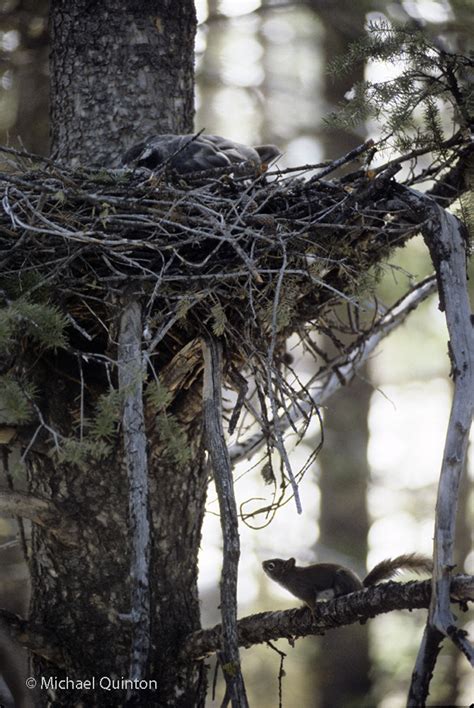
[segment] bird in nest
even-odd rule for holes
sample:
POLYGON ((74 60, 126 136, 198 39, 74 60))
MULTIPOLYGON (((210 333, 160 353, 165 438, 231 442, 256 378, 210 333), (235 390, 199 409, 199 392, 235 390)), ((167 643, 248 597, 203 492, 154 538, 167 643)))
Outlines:
POLYGON ((151 137, 131 147, 124 155, 122 159, 122 166, 142 167, 154 170, 166 165, 179 174, 183 174, 215 168, 236 167, 243 163, 256 171, 265 171, 269 162, 275 160, 282 152, 274 145, 261 145, 252 147, 241 144, 220 136, 201 134, 195 135, 191 134, 185 135, 164 134, 151 137))

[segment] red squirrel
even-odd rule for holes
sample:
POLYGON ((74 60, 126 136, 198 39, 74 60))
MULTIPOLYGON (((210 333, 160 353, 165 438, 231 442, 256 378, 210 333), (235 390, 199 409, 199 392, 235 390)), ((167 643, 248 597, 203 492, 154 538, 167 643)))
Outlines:
POLYGON ((328 599, 328 594, 337 597, 351 593, 376 584, 382 580, 389 580, 401 570, 410 570, 420 573, 432 573, 432 562, 429 558, 414 553, 399 556, 393 559, 383 560, 374 567, 362 581, 353 571, 338 564, 326 563, 315 564, 304 567, 296 566, 294 557, 287 560, 277 559, 265 560, 262 564, 264 572, 273 580, 278 583, 299 599, 303 601, 313 610, 318 599, 328 599))

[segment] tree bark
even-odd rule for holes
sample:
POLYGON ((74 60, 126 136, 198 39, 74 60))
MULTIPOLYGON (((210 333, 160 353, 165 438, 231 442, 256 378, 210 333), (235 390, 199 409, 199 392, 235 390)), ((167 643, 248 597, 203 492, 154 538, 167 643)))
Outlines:
MULTIPOLYGON (((130 686, 119 679, 129 679, 133 628, 132 584, 142 583, 131 575, 131 559, 136 553, 130 535, 129 488, 125 450, 130 441, 119 426, 111 440, 111 453, 99 463, 92 458, 80 465, 62 463, 52 448, 45 426, 56 432, 59 449, 65 439, 78 434, 78 414, 92 415, 99 397, 117 385, 117 338, 123 307, 113 298, 104 305, 111 331, 90 341, 73 332, 75 355, 63 351, 31 360, 44 425, 30 453, 29 471, 30 493, 46 501, 57 513, 54 533, 46 526, 34 528, 31 569, 33 593, 30 622, 56 636, 62 658, 54 665, 38 652, 33 657, 34 676, 44 679, 38 690, 38 705, 54 700, 60 705, 120 705, 203 706, 205 695, 202 662, 179 659, 185 637, 200 627, 197 587, 197 562, 208 477, 203 462, 200 381, 184 394, 177 396, 167 411, 181 427, 190 461, 178 464, 164 442, 156 411, 151 405, 144 406, 147 461, 148 470, 150 533, 150 647, 146 649, 146 621, 141 617, 141 657, 148 655, 147 668, 140 668, 142 678, 156 682, 130 696, 130 686), (63 542, 68 536, 57 531, 63 527, 74 532, 74 544, 63 542), (78 350, 92 355, 78 366, 78 350), (118 677, 118 684, 107 691, 108 681, 118 677), (96 354, 105 359, 107 366, 94 362, 96 354), (79 684, 95 677, 95 687, 79 684)), ((51 78, 52 149, 63 162, 114 165, 130 143, 151 133, 192 130, 194 9, 193 2, 108 0, 104 3, 52 1, 50 21, 52 45, 51 78)), ((157 357, 164 366, 172 355, 165 351, 157 357)), ((139 347, 141 332, 135 342, 139 347)))
POLYGON ((203 410, 206 446, 211 463, 219 504, 223 542, 223 564, 220 583, 223 644, 219 659, 227 686, 226 693, 230 697, 233 708, 249 708, 240 662, 237 627, 237 594, 238 564, 240 556, 240 542, 238 530, 238 516, 233 486, 232 471, 222 423, 222 344, 212 337, 203 339, 204 374, 203 389, 203 410))
POLYGON ((194 40, 196 20, 193 0, 176 1, 172 0, 108 0, 102 3, 80 0, 71 3, 66 0, 51 0, 51 124, 52 154, 71 164, 80 164, 116 166, 120 164, 120 157, 131 144, 158 133, 186 133, 192 131, 193 95, 194 40))

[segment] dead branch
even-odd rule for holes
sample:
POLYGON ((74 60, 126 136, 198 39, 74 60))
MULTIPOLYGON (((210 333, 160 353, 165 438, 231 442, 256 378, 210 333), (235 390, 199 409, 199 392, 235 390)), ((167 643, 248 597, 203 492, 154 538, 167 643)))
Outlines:
POLYGON ((131 606, 130 619, 132 623, 132 634, 130 672, 130 680, 141 680, 145 675, 150 643, 150 580, 149 576, 150 542, 147 445, 144 416, 143 393, 142 326, 141 307, 138 301, 133 297, 125 303, 121 318, 118 349, 118 365, 119 389, 123 396, 123 429, 124 449, 129 481, 129 500, 131 551, 131 606))
POLYGON ((441 649, 444 635, 433 626, 427 623, 424 629, 422 640, 420 644, 417 661, 411 679, 407 702, 407 708, 416 708, 426 704, 426 698, 429 693, 429 685, 432 679, 437 659, 441 649))
POLYGON ((222 421, 222 359, 221 346, 213 336, 202 341, 204 362, 203 407, 206 445, 210 459, 219 502, 220 516, 223 540, 223 563, 221 577, 221 605, 223 640, 219 656, 227 686, 227 691, 231 699, 233 708, 246 708, 248 704, 243 677, 241 672, 237 631, 237 585, 240 550, 237 509, 234 495, 232 474, 222 421))
MULTIPOLYGON (((322 405, 339 389, 349 384, 383 338, 399 326, 420 303, 436 290, 436 278, 432 276, 416 286, 383 315, 379 319, 367 334, 363 335, 345 352, 336 360, 323 367, 307 386, 308 400, 303 399, 292 405, 276 420, 270 420, 269 430, 280 429, 282 433, 295 426, 315 408, 322 405)), ((265 445, 267 438, 262 430, 234 444, 229 451, 231 461, 233 465, 253 455, 265 445)))
POLYGON ((431 197, 441 206, 446 208, 466 192, 473 188, 469 183, 469 178, 474 152, 474 145, 470 144, 462 148, 452 167, 446 173, 439 176, 436 180, 432 188, 425 193, 431 197))
MULTIPOLYGON (((391 582, 377 585, 365 590, 338 598, 328 602, 318 602, 313 618, 310 610, 306 607, 275 612, 264 612, 246 617, 238 621, 238 640, 240 646, 249 647, 259 643, 285 638, 292 641, 296 638, 309 635, 322 634, 331 629, 367 620, 378 615, 396 610, 424 608, 429 607, 432 590, 431 581, 401 583, 391 582)), ((202 659, 218 651, 222 643, 221 624, 212 628, 200 630, 189 636, 183 653, 187 658, 202 659)), ((452 582, 453 601, 459 601, 462 607, 467 601, 474 601, 474 576, 456 576, 452 582)))
MULTIPOLYGON (((400 188, 402 199, 425 216, 423 232, 437 275, 441 311, 445 311, 450 340, 449 346, 454 384, 454 393, 439 481, 435 523, 433 589, 428 621, 430 627, 445 636, 450 637, 466 656, 470 662, 474 664, 474 649, 467 639, 464 632, 458 629, 449 605, 455 528, 459 482, 464 468, 470 429, 473 415, 474 367, 474 339, 466 277, 466 251, 467 241, 463 226, 454 216, 444 211, 432 200, 411 190, 400 188)), ((433 632, 427 632, 419 651, 413 675, 410 696, 422 696, 426 699, 432 668, 432 661, 428 655, 433 645, 433 632)))

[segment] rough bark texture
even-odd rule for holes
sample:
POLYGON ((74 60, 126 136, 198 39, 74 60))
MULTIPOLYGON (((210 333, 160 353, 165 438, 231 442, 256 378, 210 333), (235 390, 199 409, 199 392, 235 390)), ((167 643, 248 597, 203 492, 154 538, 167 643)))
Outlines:
MULTIPOLYGON (((320 634, 330 629, 367 620, 377 615, 395 610, 425 608, 429 606, 431 591, 431 581, 427 580, 422 582, 397 583, 393 582, 385 583, 326 602, 317 602, 314 614, 306 607, 274 612, 265 612, 245 617, 238 621, 239 646, 249 647, 255 644, 283 638, 287 638, 292 643, 296 638, 313 634, 320 634)), ((187 656, 206 657, 218 651, 222 645, 222 626, 218 625, 212 628, 199 631, 189 638, 185 650, 187 656)), ((470 576, 458 576, 453 579, 452 591, 453 600, 458 599, 462 606, 474 599, 474 578, 470 576)))
POLYGON ((175 413, 187 435, 187 441, 190 451, 190 462, 180 466, 162 450, 159 439, 159 430, 155 428, 148 431, 150 478, 150 492, 152 519, 152 555, 151 576, 152 636, 153 640, 149 674, 158 680, 162 705, 187 707, 204 705, 206 686, 203 665, 186 662, 181 663, 178 658, 184 641, 192 627, 197 629, 200 625, 200 614, 197 588, 198 556, 207 487, 207 472, 205 468, 201 440, 202 432, 201 409, 201 380, 193 391, 181 401, 182 408, 176 406, 175 413), (167 689, 161 693, 161 687, 167 689))
POLYGON ((133 143, 151 134, 171 132, 184 133, 192 131, 195 12, 193 1, 155 0, 108 0, 98 3, 87 0, 51 0, 51 124, 52 152, 67 162, 114 166, 118 165, 122 154, 133 143))
MULTIPOLYGON (((128 675, 128 627, 118 619, 118 613, 127 611, 129 604, 127 525, 128 516, 127 501, 128 493, 126 476, 119 449, 99 468, 95 463, 81 469, 71 465, 61 465, 47 453, 47 446, 42 453, 40 437, 28 466, 31 493, 51 502, 62 512, 65 525, 70 517, 75 524, 76 546, 66 545, 61 538, 44 527, 33 525, 31 562, 32 596, 29 620, 47 632, 54 632, 61 647, 62 660, 59 667, 36 655, 33 662, 34 674, 48 678, 85 678, 89 675, 101 675, 110 671, 112 661, 117 670, 128 675)), ((78 392, 69 379, 74 374, 68 360, 60 356, 42 360, 34 368, 35 379, 42 392, 40 406, 44 419, 61 434, 69 434, 73 426, 70 404, 78 392)), ((62 706, 74 703, 74 691, 49 692, 62 706)), ((38 692, 39 703, 45 706, 47 693, 43 690, 38 692)))
MULTIPOLYGON (((47 678, 82 680, 89 677, 129 676, 131 625, 123 616, 130 612, 130 581, 128 484, 121 445, 117 445, 116 455, 99 466, 94 463, 82 470, 54 464, 48 456, 36 454, 30 477, 32 491, 42 497, 53 500, 66 517, 71 514, 77 534, 77 547, 66 546, 58 537, 39 527, 35 528, 33 540, 31 622, 55 634, 62 649, 63 661, 57 666, 37 656, 34 662, 35 675, 47 678)), ((203 701, 200 667, 192 662, 180 664, 177 660, 184 638, 199 627, 199 608, 197 592, 197 562, 207 478, 202 465, 200 424, 188 423, 186 428, 188 444, 191 448, 191 462, 180 467, 164 452, 155 420, 149 415, 148 432, 152 526, 151 582, 152 588, 152 644, 147 677, 157 680, 158 691, 148 694, 143 689, 139 694, 140 701, 148 700, 150 705, 199 706, 203 701)), ((107 705, 112 695, 115 706, 125 702, 126 690, 117 690, 111 694, 99 689, 95 691, 66 690, 61 687, 52 694, 61 706, 74 705, 80 697, 88 705, 107 705)), ((63 432, 68 430, 68 405, 72 391, 61 385, 59 395, 51 391, 45 392, 51 401, 50 424, 63 432), (60 426, 61 418, 67 422, 60 426)), ((46 705, 46 693, 43 689, 39 697, 39 705, 46 705)), ((189 402, 184 407, 188 414, 193 410, 189 402)))
MULTIPOLYGON (((83 466, 60 464, 47 450, 45 434, 37 435, 29 470, 30 492, 52 503, 63 517, 65 528, 74 528, 75 544, 64 543, 64 535, 36 526, 34 530, 31 568, 33 592, 30 621, 56 637, 62 659, 55 664, 36 654, 33 663, 34 675, 52 679, 48 689, 38 690, 38 706, 55 699, 58 705, 125 705, 128 686, 111 691, 74 686, 57 686, 56 681, 67 677, 78 682, 95 677, 130 677, 131 611, 129 491, 121 429, 112 440, 112 453, 99 464, 91 459, 83 466)), ((52 71, 52 148, 61 160, 114 165, 129 143, 150 132, 187 131, 192 129, 194 8, 193 2, 107 0, 103 2, 53 0, 51 7, 52 71)), ((152 407, 145 410, 150 496, 151 547, 150 562, 151 606, 151 642, 145 679, 156 679, 158 690, 142 690, 128 703, 165 706, 201 706, 206 692, 200 663, 178 660, 184 637, 200 627, 197 588, 197 561, 207 483, 201 444, 200 384, 195 387, 175 399, 170 411, 181 426, 190 452, 189 462, 178 465, 166 448, 152 407)), ((105 366, 84 360, 79 372, 75 355, 63 352, 36 360, 32 351, 33 374, 41 396, 38 404, 45 423, 67 437, 78 427, 76 402, 84 395, 83 407, 89 416, 98 397, 107 391, 110 383, 105 366)), ((75 333, 74 347, 116 360, 118 325, 107 336, 99 335, 90 344, 75 333)), ((120 320, 120 308, 110 304, 109 323, 120 320)), ((108 368, 113 383, 117 384, 115 365, 108 368)), ((159 358, 166 362, 166 351, 159 358)))
POLYGON ((417 192, 411 190, 404 195, 412 205, 425 210, 426 221, 423 232, 437 275, 440 302, 439 307, 445 312, 449 336, 449 351, 454 382, 454 392, 447 432, 438 488, 435 523, 434 547, 433 589, 426 633, 418 653, 410 689, 410 697, 426 701, 440 634, 450 638, 474 666, 474 647, 467 637, 465 631, 456 627, 456 618, 450 609, 450 591, 452 579, 456 516, 459 486, 466 458, 469 435, 473 416, 472 392, 474 388, 474 334, 472 328, 472 316, 467 292, 466 255, 467 240, 464 226, 451 214, 442 210, 435 204, 423 200, 417 192))

